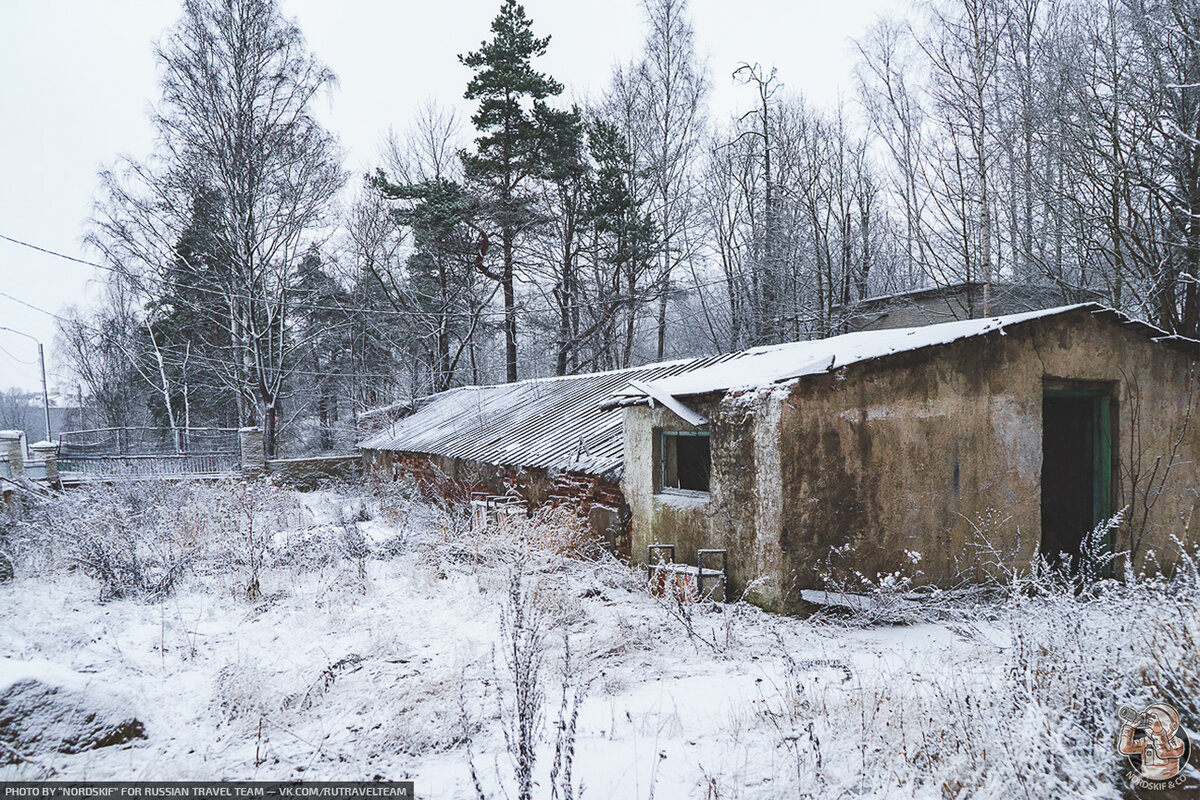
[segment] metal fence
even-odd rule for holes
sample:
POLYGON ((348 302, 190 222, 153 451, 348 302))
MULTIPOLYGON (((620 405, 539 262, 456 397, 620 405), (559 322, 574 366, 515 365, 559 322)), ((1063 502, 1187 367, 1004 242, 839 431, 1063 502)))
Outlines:
POLYGON ((237 429, 209 428, 168 429, 141 427, 123 427, 62 432, 59 437, 59 468, 61 472, 87 475, 141 477, 184 475, 214 475, 236 472, 240 465, 240 450, 237 429))
POLYGON ((62 432, 59 436, 59 452, 61 457, 80 456, 148 455, 176 455, 194 453, 237 453, 239 448, 237 428, 185 428, 173 429, 141 427, 121 427, 62 432))
POLYGON ((167 455, 109 456, 73 456, 59 462, 60 473, 96 476, 146 477, 188 475, 217 475, 235 473, 239 468, 239 457, 235 454, 206 454, 167 455))

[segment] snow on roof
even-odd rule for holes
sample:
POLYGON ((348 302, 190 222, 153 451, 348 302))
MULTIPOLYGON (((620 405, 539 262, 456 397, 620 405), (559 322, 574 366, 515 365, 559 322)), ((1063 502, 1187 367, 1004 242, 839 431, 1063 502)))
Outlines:
POLYGON ((769 386, 798 377, 832 371, 848 365, 991 333, 1028 321, 1084 310, 1136 328, 1152 340, 1170 342, 1180 338, 1094 303, 1087 303, 991 318, 946 323, 915 328, 857 332, 826 339, 754 348, 736 353, 655 364, 600 373, 528 380, 509 384, 455 388, 417 401, 416 411, 358 444, 361 449, 424 453, 497 465, 563 470, 618 476, 622 467, 622 405, 645 401, 646 393, 631 386, 631 381, 650 385, 657 392, 678 397, 769 386))
POLYGON ((717 363, 729 355, 659 363, 608 372, 527 380, 503 385, 461 387, 437 394, 423 401, 413 413, 358 444, 361 449, 424 453, 499 465, 576 471, 599 475, 620 474, 622 459, 621 409, 601 405, 630 382, 660 379, 717 363))
MULTIPOLYGON (((679 375, 653 380, 653 389, 678 397, 769 386, 799 377, 832 371, 853 364, 982 335, 1025 322, 1085 309, 1095 314, 1113 315, 1121 322, 1139 327, 1153 338, 1168 338, 1167 333, 1145 323, 1134 321, 1117 312, 1094 303, 1084 303, 990 318, 966 320, 912 328, 863 331, 823 339, 759 347, 736 353, 718 363, 679 375)), ((646 397, 646 393, 627 386, 617 395, 627 401, 646 397)))

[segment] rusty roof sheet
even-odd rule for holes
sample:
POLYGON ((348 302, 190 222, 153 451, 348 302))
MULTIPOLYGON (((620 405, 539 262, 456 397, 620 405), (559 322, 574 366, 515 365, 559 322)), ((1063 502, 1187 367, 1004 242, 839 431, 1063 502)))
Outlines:
POLYGON ((658 380, 719 363, 731 354, 653 364, 607 372, 528 380, 508 384, 454 388, 418 402, 418 410, 358 444, 361 449, 424 453, 505 466, 541 468, 619 477, 622 465, 622 409, 602 404, 632 381, 658 380))

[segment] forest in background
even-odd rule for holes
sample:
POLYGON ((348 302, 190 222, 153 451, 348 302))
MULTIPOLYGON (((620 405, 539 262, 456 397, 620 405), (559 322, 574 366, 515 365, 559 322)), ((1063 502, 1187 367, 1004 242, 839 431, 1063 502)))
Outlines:
POLYGON ((158 145, 145 159, 119 159, 100 174, 100 196, 86 238, 108 270, 103 304, 67 314, 56 343, 87 426, 264 426, 268 453, 327 451, 353 443, 360 412, 458 386, 599 370, 840 333, 857 300, 922 287, 995 282, 1055 287, 1064 302, 1096 298, 1180 335, 1197 336, 1200 325, 1200 3, 1195 0, 938 0, 878 21, 857 38, 856 94, 829 108, 805 102, 802 76, 784 76, 752 59, 718 76, 699 57, 686 0, 644 0, 645 40, 639 57, 617 65, 600 96, 570 98, 537 61, 554 43, 514 0, 503 0, 479 49, 456 55, 474 73, 463 94, 474 110, 468 119, 437 103, 415 110, 366 176, 348 174, 337 139, 311 113, 316 99, 332 91, 337 79, 272 0, 185 0, 181 19, 156 47, 161 93, 153 109, 158 145), (747 106, 730 119, 712 115, 706 102, 714 79, 743 83, 747 106))

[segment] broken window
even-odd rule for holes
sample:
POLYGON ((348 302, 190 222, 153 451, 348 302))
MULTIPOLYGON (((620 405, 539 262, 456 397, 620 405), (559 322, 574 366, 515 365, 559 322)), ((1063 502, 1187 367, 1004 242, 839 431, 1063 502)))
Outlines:
POLYGON ((686 431, 662 431, 660 451, 660 490, 681 490, 707 493, 709 489, 710 475, 710 440, 708 432, 686 431))

